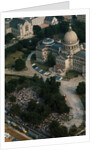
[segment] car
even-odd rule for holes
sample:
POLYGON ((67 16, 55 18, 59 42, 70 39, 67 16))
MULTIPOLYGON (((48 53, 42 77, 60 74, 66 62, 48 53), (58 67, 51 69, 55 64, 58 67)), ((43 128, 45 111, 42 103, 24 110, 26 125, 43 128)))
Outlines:
POLYGON ((60 80, 60 77, 56 77, 56 80, 60 80))
POLYGON ((37 65, 34 64, 36 63, 32 64, 32 67, 37 65))
POLYGON ((49 73, 51 72, 45 72, 44 76, 45 74, 46 76, 51 74, 49 73))
POLYGON ((41 74, 45 74, 45 71, 42 71, 41 74))
POLYGON ((38 68, 36 65, 35 69, 37 70, 38 68))
POLYGON ((42 69, 38 72, 41 73, 43 70, 42 69))
POLYGON ((62 80, 63 78, 61 76, 59 80, 62 80))

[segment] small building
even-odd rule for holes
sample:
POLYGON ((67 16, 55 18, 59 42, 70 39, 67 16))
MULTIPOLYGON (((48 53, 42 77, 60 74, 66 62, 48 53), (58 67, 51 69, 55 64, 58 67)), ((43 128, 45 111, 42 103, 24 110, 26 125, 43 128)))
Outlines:
POLYGON ((58 23, 58 19, 56 17, 52 16, 48 16, 46 17, 45 18, 44 23, 51 25, 59 24, 58 23))
POLYGON ((34 17, 32 20, 32 26, 37 25, 45 24, 44 23, 45 17, 34 17))
POLYGON ((86 18, 86 16, 84 15, 77 15, 77 20, 82 21, 80 22, 85 22, 86 18))

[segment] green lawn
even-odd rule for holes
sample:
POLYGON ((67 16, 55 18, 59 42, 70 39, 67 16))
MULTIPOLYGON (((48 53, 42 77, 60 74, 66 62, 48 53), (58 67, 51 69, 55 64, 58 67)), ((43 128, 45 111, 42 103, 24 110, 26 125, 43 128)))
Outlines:
POLYGON ((75 77, 78 77, 78 72, 71 70, 67 72, 66 73, 66 77, 69 79, 71 79, 75 77))
POLYGON ((7 82, 11 80, 12 79, 19 79, 19 76, 7 75, 5 75, 5 81, 7 82))
POLYGON ((5 61, 5 67, 8 68, 12 67, 13 64, 14 66, 15 61, 20 58, 22 59, 23 53, 24 52, 17 51, 13 53, 8 55, 5 61))

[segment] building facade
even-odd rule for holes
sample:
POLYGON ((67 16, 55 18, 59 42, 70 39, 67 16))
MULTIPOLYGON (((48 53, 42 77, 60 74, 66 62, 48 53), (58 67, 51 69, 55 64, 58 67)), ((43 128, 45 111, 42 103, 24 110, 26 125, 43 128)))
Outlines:
POLYGON ((32 25, 29 21, 22 19, 18 18, 14 18, 10 21, 9 26, 10 33, 14 34, 17 38, 22 39, 24 39, 29 38, 33 36, 33 30, 32 25))

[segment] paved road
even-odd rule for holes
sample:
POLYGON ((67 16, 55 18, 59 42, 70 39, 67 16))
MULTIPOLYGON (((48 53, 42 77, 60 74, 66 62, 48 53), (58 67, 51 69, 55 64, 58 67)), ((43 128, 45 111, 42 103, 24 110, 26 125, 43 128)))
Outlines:
POLYGON ((6 43, 5 48, 8 48, 18 43, 18 41, 15 41, 17 42, 7 44, 6 43))
MULTIPOLYGON (((60 80, 61 84, 60 90, 61 94, 66 95, 68 100, 67 99, 67 103, 71 108, 70 112, 70 116, 71 116, 74 118, 69 121, 65 122, 64 121, 64 125, 68 127, 69 128, 73 125, 75 124, 78 128, 80 126, 84 118, 84 114, 83 105, 79 97, 76 93, 75 90, 76 92, 76 88, 79 82, 84 81, 83 77, 79 76, 79 77, 72 79, 68 81, 61 81, 60 80)), ((36 74, 40 77, 42 76, 45 81, 47 77, 43 75, 42 75, 34 69, 32 68, 30 59, 31 59, 32 54, 36 53, 35 52, 35 51, 31 53, 28 57, 26 61, 27 71, 14 71, 6 69, 5 72, 6 74, 19 75, 24 76, 28 76, 33 77, 34 74, 36 74)))
POLYGON ((33 77, 35 73, 36 74, 40 77, 42 76, 45 81, 47 77, 41 74, 34 69, 32 68, 31 61, 31 56, 36 53, 35 52, 34 50, 32 53, 28 55, 26 62, 26 64, 27 70, 25 71, 14 71, 10 69, 5 69, 5 74, 15 75, 26 76, 33 77))
POLYGON ((66 101, 67 105, 69 105, 71 107, 69 115, 71 115, 69 116, 73 118, 69 121, 65 122, 63 122, 65 126, 67 126, 69 128, 73 125, 75 124, 78 128, 79 127, 84 119, 84 108, 82 103, 79 97, 76 93, 76 88, 79 83, 79 82, 84 81, 83 77, 79 76, 79 77, 71 79, 72 80, 66 81, 61 81, 61 85, 60 90, 61 94, 66 95, 67 97, 67 103, 66 101))

